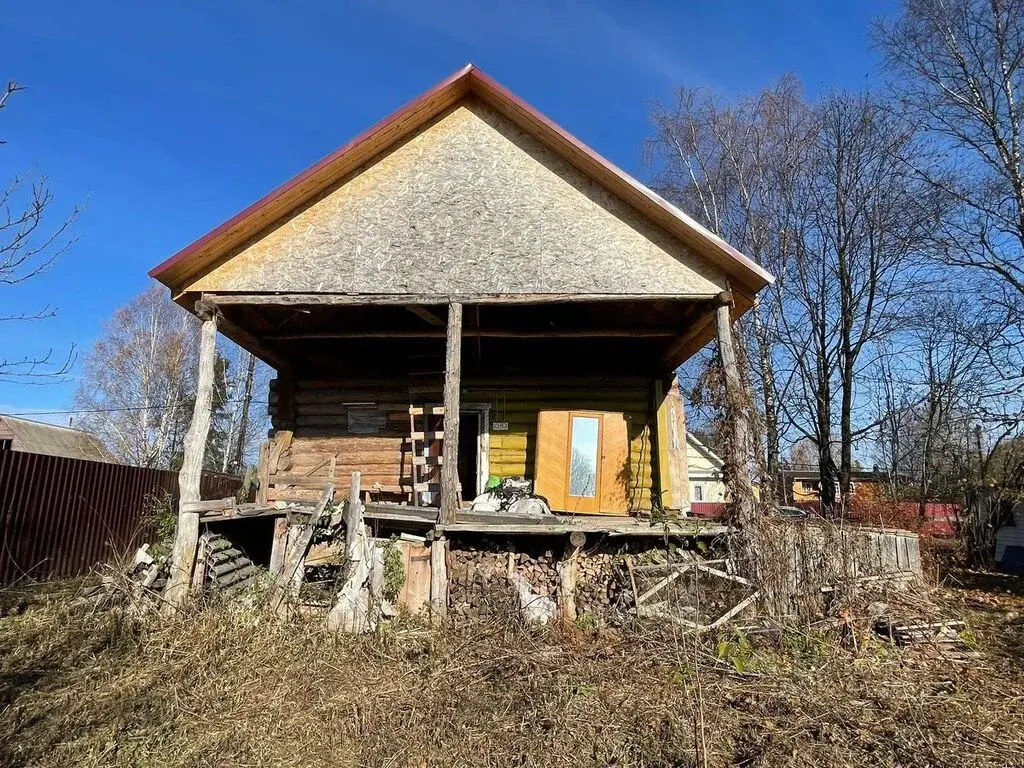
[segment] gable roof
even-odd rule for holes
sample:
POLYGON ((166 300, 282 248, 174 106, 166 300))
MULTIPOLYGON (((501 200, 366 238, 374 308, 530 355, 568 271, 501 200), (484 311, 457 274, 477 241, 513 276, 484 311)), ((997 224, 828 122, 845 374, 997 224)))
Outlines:
POLYGON ((284 218, 370 160, 400 142, 464 98, 472 94, 574 166, 680 240, 730 278, 738 290, 751 295, 773 281, 770 274, 674 206, 576 139, 474 66, 469 64, 397 111, 151 270, 149 275, 176 291, 267 227, 284 218))
POLYGON ((691 432, 687 431, 686 436, 687 442, 715 468, 720 469, 724 468, 724 462, 721 457, 702 442, 695 436, 691 432))
POLYGON ((10 439, 13 443, 12 447, 14 451, 104 462, 113 462, 113 458, 96 435, 86 431, 0 414, 0 439, 10 439))

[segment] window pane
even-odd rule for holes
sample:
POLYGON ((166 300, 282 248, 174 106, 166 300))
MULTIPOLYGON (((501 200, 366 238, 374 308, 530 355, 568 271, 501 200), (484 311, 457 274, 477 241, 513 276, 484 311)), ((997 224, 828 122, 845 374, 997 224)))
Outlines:
POLYGON ((569 495, 579 497, 596 497, 596 481, 598 454, 599 419, 594 417, 574 417, 572 418, 571 441, 571 459, 569 479, 569 495))

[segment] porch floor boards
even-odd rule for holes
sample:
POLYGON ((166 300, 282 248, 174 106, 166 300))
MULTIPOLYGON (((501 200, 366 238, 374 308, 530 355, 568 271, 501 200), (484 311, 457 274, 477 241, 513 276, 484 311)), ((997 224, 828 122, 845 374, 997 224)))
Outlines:
POLYGON ((437 509, 432 507, 402 506, 367 502, 365 514, 366 519, 414 524, 434 529, 439 533, 484 533, 500 535, 562 535, 576 531, 615 536, 630 536, 715 537, 728 532, 728 527, 717 522, 696 518, 685 518, 657 523, 624 515, 572 515, 556 514, 552 516, 532 517, 474 512, 467 510, 459 511, 456 522, 444 525, 437 525, 437 509))
MULTIPOLYGON (((370 502, 365 504, 364 517, 368 520, 401 524, 447 534, 472 533, 499 535, 563 535, 575 532, 640 537, 714 537, 726 534, 730 528, 717 522, 698 518, 681 518, 657 523, 624 515, 571 515, 555 513, 551 516, 520 516, 496 513, 473 512, 469 510, 459 510, 456 522, 444 525, 437 524, 438 509, 434 507, 386 504, 370 502)), ((272 505, 240 504, 231 508, 200 511, 202 523, 309 512, 313 512, 315 502, 290 502, 285 508, 272 505)))

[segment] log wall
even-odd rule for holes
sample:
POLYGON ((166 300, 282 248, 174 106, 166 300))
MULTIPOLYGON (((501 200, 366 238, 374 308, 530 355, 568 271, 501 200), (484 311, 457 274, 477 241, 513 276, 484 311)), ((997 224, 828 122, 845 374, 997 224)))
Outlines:
MULTIPOLYGON (((435 389, 403 380, 299 380, 293 383, 278 381, 271 383, 270 411, 279 442, 288 431, 285 450, 267 452, 270 488, 267 498, 315 498, 331 475, 342 494, 352 471, 362 472, 363 488, 398 497, 410 492, 411 464, 408 406, 440 403, 440 379, 435 389)), ((612 379, 537 378, 530 381, 511 378, 464 381, 462 403, 489 405, 489 471, 491 475, 533 477, 536 452, 537 415, 541 409, 584 409, 621 412, 627 417, 630 441, 630 482, 627 495, 630 509, 651 509, 652 492, 652 447, 653 415, 651 382, 640 378, 612 379)))

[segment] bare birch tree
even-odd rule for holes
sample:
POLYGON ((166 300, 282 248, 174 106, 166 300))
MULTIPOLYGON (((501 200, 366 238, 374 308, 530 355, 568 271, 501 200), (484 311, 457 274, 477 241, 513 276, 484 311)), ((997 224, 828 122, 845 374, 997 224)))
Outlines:
MULTIPOLYGON (((673 106, 656 106, 652 116, 657 130, 647 146, 650 161, 659 167, 655 182, 658 191, 698 217, 708 227, 773 272, 786 260, 790 242, 785 239, 786 197, 792 193, 794 175, 799 173, 810 136, 809 110, 802 98, 799 82, 788 76, 758 95, 725 102, 708 91, 680 88, 673 106)), ((763 438, 758 439, 767 481, 763 486, 769 495, 776 483, 782 432, 779 382, 774 369, 778 302, 771 299, 772 287, 756 298, 748 329, 742 331, 749 369, 759 403, 763 438)))
POLYGON ((190 420, 199 325, 191 315, 173 303, 164 289, 154 285, 124 306, 105 324, 102 335, 87 356, 75 400, 76 408, 87 411, 80 422, 83 427, 98 434, 114 455, 122 462, 135 466, 169 468, 181 447, 181 440, 190 420))
MULTIPOLYGON (((136 466, 174 468, 180 459, 182 441, 190 423, 194 395, 200 325, 193 316, 172 301, 164 288, 155 284, 116 312, 87 356, 76 396, 76 408, 86 412, 79 423, 97 434, 120 461, 136 466)), ((213 416, 204 461, 206 470, 240 473, 254 453, 267 424, 266 395, 269 384, 269 369, 226 339, 221 339, 217 353, 213 416)))

